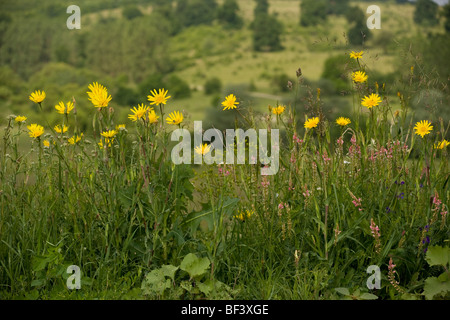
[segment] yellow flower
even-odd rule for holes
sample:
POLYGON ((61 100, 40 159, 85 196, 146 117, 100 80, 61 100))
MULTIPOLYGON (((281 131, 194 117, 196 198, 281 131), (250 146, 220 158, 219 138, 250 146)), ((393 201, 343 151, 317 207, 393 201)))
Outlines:
POLYGON ((103 144, 101 140, 100 141, 99 143, 98 141, 99 148, 102 149, 103 149, 103 144))
POLYGON ((44 147, 48 148, 50 145, 49 141, 48 140, 44 140, 43 143, 44 147))
MULTIPOLYGON (((117 133, 117 131, 115 130, 109 130, 101 133, 101 136, 103 136, 106 144, 109 146, 107 147, 111 147, 112 143, 114 142, 114 138, 117 133)), ((103 148, 104 144, 100 141, 99 145, 101 149, 103 148)))
POLYGON ((115 136, 118 132, 115 130, 109 130, 102 132, 101 135, 102 136, 106 138, 111 138, 115 137, 115 136))
POLYGON ((415 134, 420 135, 423 139, 423 137, 431 132, 433 128, 434 127, 430 125, 432 124, 427 120, 422 120, 424 121, 417 122, 414 128, 415 132, 415 134))
POLYGON ((434 148, 436 149, 443 149, 447 147, 449 144, 450 146, 450 142, 444 139, 444 140, 440 142, 436 145, 435 143, 434 148))
POLYGON ((212 146, 206 144, 206 143, 204 144, 203 144, 199 146, 195 147, 195 149, 194 149, 197 154, 204 155, 206 154, 210 151, 211 147, 212 146))
POLYGON ((285 106, 277 106, 279 107, 272 108, 272 113, 278 115, 282 114, 285 110, 285 106))
POLYGON ((28 126, 27 127, 29 131, 29 136, 32 138, 37 138, 41 136, 44 132, 44 128, 42 126, 35 124, 31 124, 28 126))
MULTIPOLYGON (((139 119, 143 118, 146 113, 150 110, 150 107, 146 106, 143 104, 138 104, 138 108, 134 107, 131 109, 129 110, 134 113, 133 114, 129 114, 128 117, 130 119, 133 121, 137 121, 139 119)), ((152 108, 151 110, 153 110, 152 108)))
POLYGON ((103 86, 99 84, 96 82, 93 83, 88 86, 90 92, 87 92, 89 96, 89 100, 93 103, 94 107, 100 108, 107 107, 112 98, 108 93, 107 89, 103 86))
POLYGON ((246 209, 245 211, 241 211, 239 214, 235 215, 234 214, 234 218, 238 219, 242 221, 246 221, 245 220, 250 218, 254 213, 254 212, 255 211, 246 209))
POLYGON ((240 102, 236 102, 236 96, 233 94, 229 94, 222 103, 222 106, 224 106, 223 110, 231 109, 235 109, 239 103, 240 102))
POLYGON ((15 122, 21 123, 27 120, 28 119, 24 116, 16 116, 15 118, 15 122))
POLYGON ((40 103, 45 99, 46 95, 44 91, 36 90, 35 92, 31 93, 31 95, 29 97, 30 100, 36 103, 40 103))
POLYGON ((381 101, 381 99, 378 94, 373 94, 373 93, 369 96, 365 96, 362 100, 361 104, 369 109, 375 106, 378 106, 381 101))
POLYGON ((182 113, 177 111, 173 111, 175 112, 170 113, 168 117, 167 116, 166 121, 168 124, 172 124, 176 125, 180 124, 183 120, 184 119, 182 113))
POLYGON ((74 106, 72 102, 67 102, 66 107, 62 101, 60 101, 58 105, 55 105, 55 109, 56 109, 58 113, 63 114, 69 114, 74 108, 74 106))
POLYGON ((319 122, 319 118, 318 117, 314 117, 312 118, 307 120, 304 125, 305 128, 310 129, 317 127, 317 126, 319 122))
POLYGON ((343 127, 351 123, 351 120, 348 118, 343 117, 339 117, 336 121, 337 124, 343 127))
POLYGON ((76 135, 68 139, 68 142, 72 145, 73 145, 79 142, 83 136, 83 134, 82 132, 80 136, 76 135))
POLYGON ((159 116, 157 115, 156 114, 154 110, 152 110, 147 113, 148 120, 150 124, 157 123, 158 121, 159 116))
POLYGON ((364 51, 356 52, 352 51, 350 54, 350 58, 357 59, 358 59, 362 58, 363 52, 364 51))
POLYGON ((126 129, 126 125, 124 124, 118 124, 120 125, 116 125, 115 129, 117 130, 115 131, 118 131, 126 129))
POLYGON ((68 127, 65 125, 63 125, 62 129, 60 125, 56 125, 54 128, 54 130, 58 133, 64 133, 68 131, 68 127))
POLYGON ((367 81, 368 77, 365 73, 365 72, 362 71, 352 72, 352 80, 355 82, 359 82, 361 83, 367 81))
POLYGON ((164 89, 159 89, 158 93, 155 89, 149 92, 152 94, 148 96, 148 99, 151 103, 151 105, 160 104, 166 104, 167 100, 172 97, 170 96, 166 97, 168 90, 166 90, 163 88, 164 89))

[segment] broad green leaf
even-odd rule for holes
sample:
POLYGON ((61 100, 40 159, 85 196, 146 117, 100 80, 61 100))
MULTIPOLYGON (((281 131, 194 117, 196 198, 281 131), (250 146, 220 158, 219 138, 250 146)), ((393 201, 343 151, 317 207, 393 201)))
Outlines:
POLYGON ((203 258, 199 259, 195 254, 189 253, 183 260, 180 265, 180 269, 185 271, 188 272, 191 278, 195 278, 201 276, 206 273, 209 267, 210 263, 209 259, 205 257, 206 258, 203 258))
POLYGON ((214 287, 214 283, 209 279, 204 282, 205 283, 199 282, 197 285, 198 289, 207 296, 211 293, 214 287))
POLYGON ((363 293, 360 297, 361 299, 366 300, 377 300, 378 298, 378 296, 368 293, 363 293))
POLYGON ((172 265, 163 265, 161 268, 161 270, 164 275, 164 276, 169 277, 173 280, 175 279, 175 272, 180 268, 172 265))
POLYGON ((165 280, 165 278, 164 274, 161 269, 155 269, 157 270, 153 270, 148 274, 147 274, 142 284, 141 288, 143 292, 144 296, 145 295, 157 294, 162 295, 165 289, 170 288, 171 284, 171 283, 170 279, 165 280))
POLYGON ((426 260, 429 264, 431 266, 439 265, 444 266, 450 263, 449 258, 450 260, 450 248, 437 246, 432 246, 428 248, 426 256, 426 260))
POLYGON ((449 294, 450 292, 450 281, 442 282, 437 278, 435 277, 430 277, 425 280, 424 293, 426 299, 431 300, 436 296, 442 294, 449 294))
POLYGON ((342 294, 346 296, 349 296, 350 294, 349 290, 346 288, 335 288, 335 292, 336 290, 337 292, 342 294))
POLYGON ((36 279, 38 280, 33 280, 31 283, 31 287, 40 286, 44 284, 45 282, 45 280, 43 279, 36 279))

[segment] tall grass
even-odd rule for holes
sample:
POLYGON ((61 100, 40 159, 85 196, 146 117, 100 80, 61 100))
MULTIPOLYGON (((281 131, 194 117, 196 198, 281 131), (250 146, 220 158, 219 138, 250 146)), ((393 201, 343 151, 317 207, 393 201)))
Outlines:
MULTIPOLYGON (((448 245, 449 233, 448 223, 449 173, 447 149, 434 148, 447 135, 448 125, 432 118, 433 132, 423 137, 416 134, 409 116, 408 92, 399 92, 400 110, 395 113, 385 93, 386 84, 372 85, 352 82, 353 113, 341 115, 351 118, 351 124, 340 129, 337 137, 330 133, 336 124, 323 113, 319 90, 300 107, 304 114, 296 115, 297 105, 288 106, 283 114, 255 114, 249 109, 236 113, 236 122, 254 128, 279 129, 284 134, 280 146, 280 171, 274 176, 261 176, 259 165, 174 165, 170 158, 170 133, 176 126, 165 123, 164 105, 154 106, 159 118, 155 124, 142 119, 119 128, 112 107, 93 109, 92 134, 72 144, 68 138, 81 134, 76 121, 76 113, 61 117, 61 122, 70 126, 70 134, 55 134, 47 123, 44 135, 36 139, 28 138, 26 124, 16 122, 14 116, 7 119, 1 150, 0 291, 3 298, 13 299, 86 298, 143 298, 140 287, 146 273, 164 265, 178 265, 189 252, 208 258, 211 263, 209 279, 217 279, 233 289, 233 299, 340 299, 334 288, 344 288, 366 292, 367 268, 371 265, 379 266, 383 275, 381 289, 369 291, 382 299, 421 298, 425 279, 434 272, 426 265, 425 255, 428 245, 448 245), (66 288, 66 267, 73 264, 82 269, 82 289, 71 291, 66 288), (369 110, 361 106, 361 98, 377 92, 383 101, 369 110), (389 258, 395 262, 401 290, 387 279, 389 258), (302 127, 306 117, 319 117, 319 126, 309 129, 302 127), (117 130, 109 140, 100 134, 109 130, 117 130), (21 142, 29 146, 24 153, 19 148, 21 142), (375 225, 381 236, 375 236, 375 225)), ((301 74, 292 86, 293 96, 303 89, 301 74)), ((411 71, 410 91, 420 77, 411 71)), ((366 69, 362 63, 350 71, 366 69)), ((185 120, 180 126, 190 126, 185 120)))

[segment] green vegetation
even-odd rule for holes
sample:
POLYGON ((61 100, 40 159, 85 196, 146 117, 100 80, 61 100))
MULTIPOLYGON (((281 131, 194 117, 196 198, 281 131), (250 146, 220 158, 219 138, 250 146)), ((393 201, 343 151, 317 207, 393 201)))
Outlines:
POLYGON ((436 299, 448 299, 449 180, 448 145, 450 124, 448 79, 450 75, 449 6, 418 9, 427 2, 384 1, 230 0, 77 1, 81 9, 81 30, 66 29, 66 7, 56 0, 41 2, 25 0, 0 3, 0 179, 0 298, 5 299, 436 299), (166 123, 166 118, 173 110, 183 113, 182 127, 191 130, 195 120, 204 120, 204 128, 280 129, 280 171, 274 176, 261 176, 259 165, 173 165, 171 131, 179 126, 166 123), (150 104, 151 89, 169 89, 167 104, 153 104, 155 122, 130 119, 131 108, 150 104), (112 99, 105 107, 94 107, 88 97, 88 85, 97 82, 107 87, 112 99), (366 29, 366 8, 370 3, 381 6, 381 30, 366 29), (68 290, 66 268, 71 265, 81 266, 82 290, 68 290), (381 267, 381 289, 371 290, 366 287, 368 265, 381 267), (223 110, 221 103, 229 93, 237 96, 239 109, 223 110), (421 137, 413 127, 421 120, 431 121, 432 131, 421 137), (378 94, 381 102, 370 109, 360 103, 371 94, 378 94), (61 102, 76 106, 67 116, 57 113, 54 106, 61 102), (31 102, 28 96, 37 89, 47 93, 42 103, 31 102), (31 124, 43 125, 44 134, 34 139, 29 134, 31 124), (368 81, 356 84, 351 78, 354 71, 365 71, 368 81), (343 126, 336 123, 337 117, 348 117, 351 122, 343 126), (68 125, 67 133, 55 133, 54 126, 68 125), (317 120, 317 127, 305 128, 306 119, 317 120), (363 51, 362 59, 350 59, 351 52, 363 51), (286 106, 278 116, 272 112, 276 106, 286 106))

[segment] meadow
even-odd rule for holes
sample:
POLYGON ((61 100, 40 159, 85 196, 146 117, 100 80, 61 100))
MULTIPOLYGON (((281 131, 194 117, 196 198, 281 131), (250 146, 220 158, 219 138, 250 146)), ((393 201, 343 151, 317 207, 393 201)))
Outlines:
MULTIPOLYGON (((342 35, 348 24, 342 16, 332 16, 324 25, 302 28, 298 23, 299 1, 273 0, 270 8, 284 24, 283 51, 257 52, 251 49, 251 30, 228 30, 216 24, 189 27, 171 36, 168 43, 161 41, 176 69, 169 73, 189 83, 190 96, 177 96, 180 82, 163 77, 165 86, 153 85, 162 79, 103 71, 60 61, 46 63, 37 71, 23 70, 25 77, 4 64, 0 70, 2 125, 0 152, 0 299, 48 299, 247 300, 415 300, 450 299, 449 160, 448 79, 436 78, 404 38, 393 36, 406 32, 423 38, 426 33, 412 22, 414 6, 379 3, 387 13, 382 26, 391 32, 390 41, 380 32, 362 46, 351 46, 342 35), (204 120, 203 128, 278 130, 279 170, 275 175, 261 175, 262 163, 252 164, 248 153, 245 164, 174 164, 172 132, 183 127, 191 131, 196 120, 204 120), (80 289, 74 290, 68 287, 68 267, 76 265, 81 271, 80 289), (212 94, 206 92, 205 80, 217 77, 223 85, 212 94), (327 78, 327 71, 338 70, 339 77, 327 78)), ((86 29, 104 30, 120 22, 121 8, 107 8, 85 15, 86 29)), ((217 154, 212 141, 192 146, 191 156, 217 154)), ((254 5, 249 1, 239 0, 240 14, 246 22, 252 20, 254 5)), ((139 5, 144 15, 152 14, 151 6, 139 5)), ((441 30, 437 25, 426 32, 441 30)))

